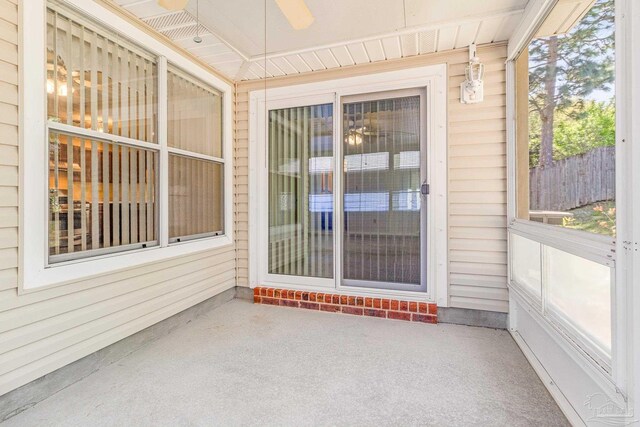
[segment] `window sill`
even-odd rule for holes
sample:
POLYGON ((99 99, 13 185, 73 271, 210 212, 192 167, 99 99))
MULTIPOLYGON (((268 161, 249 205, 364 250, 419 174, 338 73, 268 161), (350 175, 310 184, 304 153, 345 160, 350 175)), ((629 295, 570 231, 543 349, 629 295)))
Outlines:
POLYGON ((516 234, 529 239, 546 245, 611 267, 615 267, 615 239, 609 236, 594 234, 578 230, 575 230, 553 225, 539 223, 534 221, 518 219, 512 219, 508 226, 509 232, 516 234))
POLYGON ((178 257, 190 255, 205 251, 227 247, 233 244, 232 238, 226 234, 192 241, 171 244, 165 247, 158 246, 69 261, 46 266, 44 260, 36 256, 25 256, 19 290, 23 294, 90 279, 124 270, 132 269, 178 257))

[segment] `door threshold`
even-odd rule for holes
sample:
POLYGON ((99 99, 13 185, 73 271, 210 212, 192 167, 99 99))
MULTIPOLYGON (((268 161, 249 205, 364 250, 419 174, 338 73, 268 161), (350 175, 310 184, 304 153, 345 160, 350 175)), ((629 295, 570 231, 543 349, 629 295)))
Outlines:
POLYGON ((359 287, 340 285, 336 287, 326 285, 322 286, 309 284, 262 281, 260 285, 252 286, 254 287, 288 290, 298 290, 310 292, 325 293, 329 293, 341 295, 393 299, 421 302, 425 302, 431 304, 437 304, 431 294, 425 290, 417 291, 399 290, 369 287, 359 287))

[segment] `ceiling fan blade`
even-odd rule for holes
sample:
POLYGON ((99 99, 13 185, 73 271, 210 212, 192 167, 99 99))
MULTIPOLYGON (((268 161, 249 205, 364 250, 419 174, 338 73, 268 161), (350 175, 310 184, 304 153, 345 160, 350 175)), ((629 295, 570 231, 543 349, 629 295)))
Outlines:
POLYGON ((275 0, 280 9, 289 22, 293 29, 298 30, 304 29, 310 26, 313 22, 314 18, 304 1, 305 0, 275 0))
POLYGON ((183 10, 186 6, 188 2, 188 0, 157 0, 157 4, 161 7, 165 8, 165 9, 174 11, 183 10))

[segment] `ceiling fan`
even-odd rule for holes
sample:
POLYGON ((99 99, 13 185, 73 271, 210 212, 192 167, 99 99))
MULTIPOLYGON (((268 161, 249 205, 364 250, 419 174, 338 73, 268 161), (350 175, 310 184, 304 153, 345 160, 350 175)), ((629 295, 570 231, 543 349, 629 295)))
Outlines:
POLYGON ((274 0, 294 30, 300 30, 305 29, 313 23, 314 18, 304 0, 274 0))
POLYGON ((157 0, 157 4, 161 7, 162 7, 168 10, 176 11, 181 10, 185 8, 188 2, 188 0, 157 0))
MULTIPOLYGON (((304 29, 310 26, 313 22, 314 18, 304 0, 275 0, 276 3, 289 22, 293 29, 298 30, 304 29)), ((157 4, 162 7, 169 10, 175 11, 184 9, 189 1, 187 0, 157 0, 157 4)))

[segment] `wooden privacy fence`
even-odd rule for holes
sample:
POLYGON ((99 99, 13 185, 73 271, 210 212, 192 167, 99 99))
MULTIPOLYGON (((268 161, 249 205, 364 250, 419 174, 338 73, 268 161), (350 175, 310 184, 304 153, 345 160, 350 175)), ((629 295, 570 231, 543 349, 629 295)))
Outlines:
POLYGON ((530 210, 563 211, 602 201, 615 199, 615 147, 598 147, 586 153, 566 158, 555 162, 549 167, 537 167, 530 169, 530 210))

